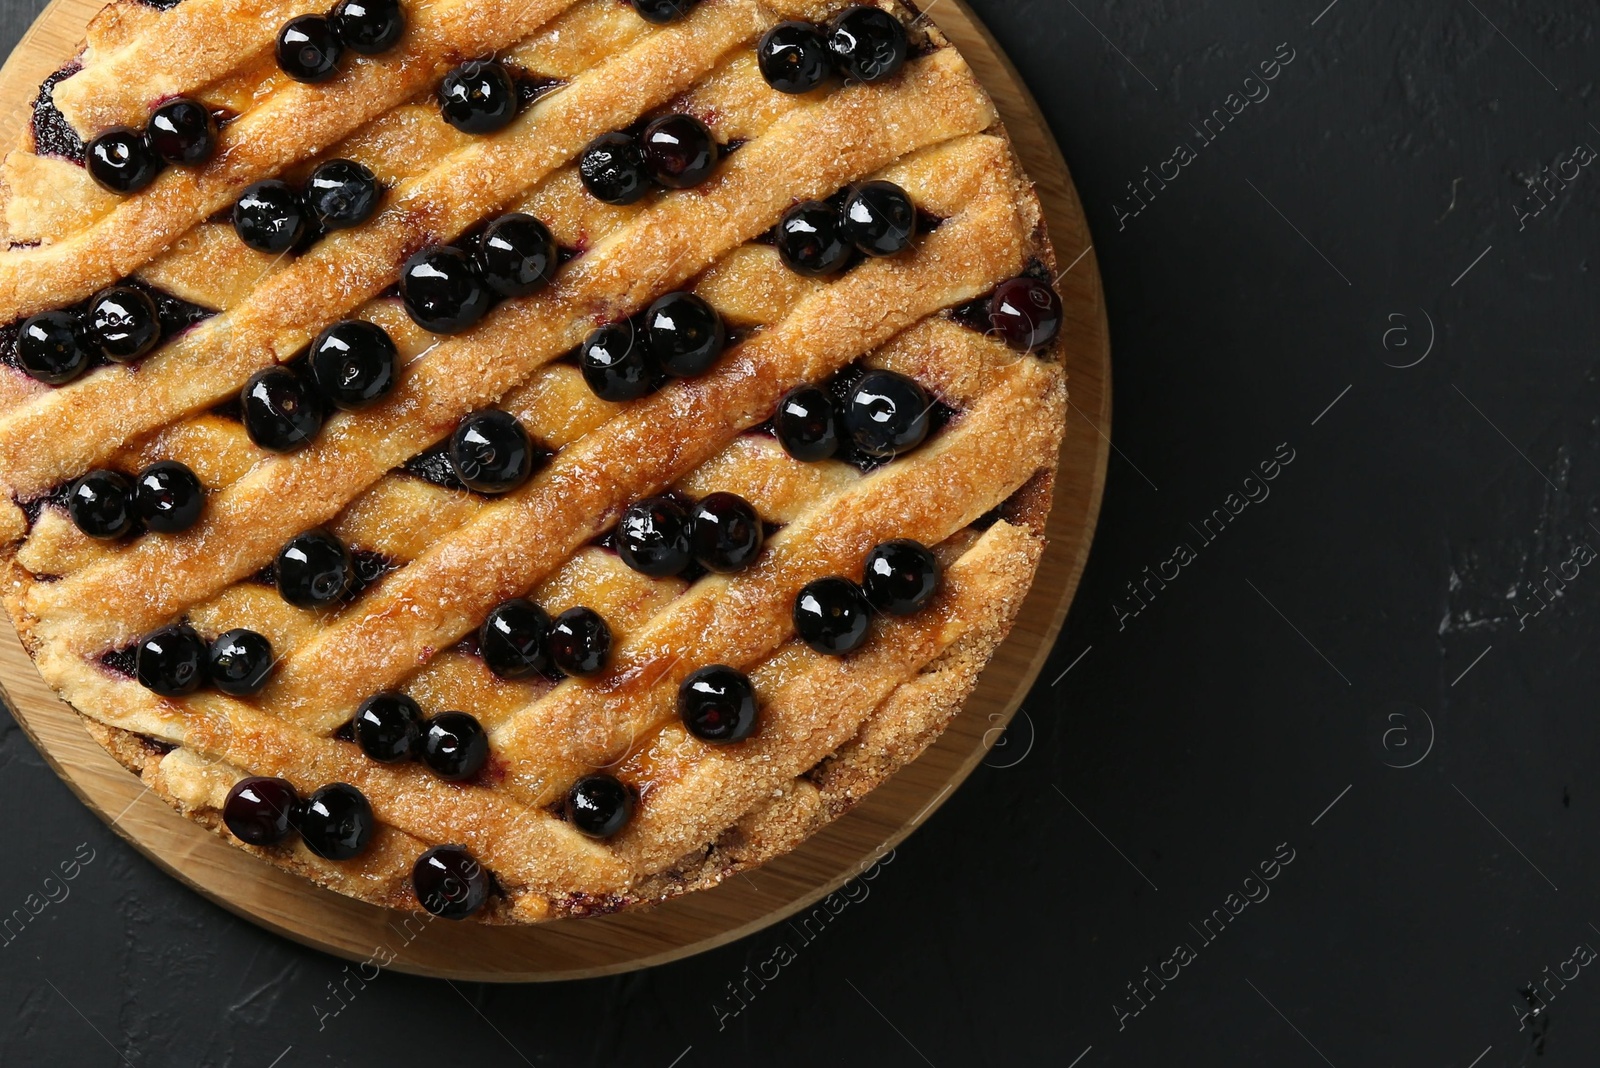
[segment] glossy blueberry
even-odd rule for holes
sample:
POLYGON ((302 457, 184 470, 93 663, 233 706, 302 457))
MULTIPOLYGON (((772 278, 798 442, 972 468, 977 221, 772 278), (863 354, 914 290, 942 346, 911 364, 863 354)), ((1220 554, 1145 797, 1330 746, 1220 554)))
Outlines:
POLYGON ((205 668, 208 650, 205 643, 191 627, 179 624, 162 628, 141 637, 136 646, 136 676, 141 685, 161 696, 174 697, 187 695, 198 689, 206 679, 205 668))
POLYGON ((645 196, 651 189, 649 173, 646 169, 642 149, 637 139, 625 133, 617 132, 603 135, 589 144, 580 158, 579 169, 582 182, 591 195, 602 202, 619 206, 633 204, 645 196))
POLYGON ((516 117, 519 104, 518 92, 510 75, 499 62, 492 60, 474 60, 459 65, 446 75, 438 90, 438 100, 444 120, 461 132, 472 134, 489 134, 504 128, 516 117))
POLYGON ((651 497, 634 502, 624 513, 617 528, 616 539, 617 550, 624 563, 637 572, 653 577, 676 576, 686 569, 692 560, 689 517, 681 505, 669 497, 651 497))
POLYGON ((681 377, 699 375, 710 369, 727 345, 727 331, 721 316, 702 298, 687 292, 669 293, 655 301, 646 312, 644 320, 647 339, 652 357, 667 373, 681 377))
POLYGON ((336 74, 343 47, 325 16, 314 14, 305 14, 289 20, 280 30, 276 44, 276 56, 279 67, 290 77, 303 83, 316 83, 326 81, 336 74))
POLYGON ((698 0, 631 0, 632 5, 638 14, 647 21, 657 24, 666 24, 684 17, 698 0))
POLYGON ((576 676, 592 675, 604 669, 609 658, 612 642, 611 630, 599 613, 587 607, 579 606, 567 610, 558 615, 552 623, 548 645, 549 654, 554 665, 566 674, 576 676))
POLYGON ((758 63, 764 79, 773 89, 786 94, 799 95, 814 91, 833 74, 832 55, 822 35, 813 24, 801 21, 786 21, 775 26, 764 35, 758 45, 758 63))
POLYGON ((88 472, 70 486, 67 496, 67 509, 73 522, 81 532, 96 539, 107 540, 119 538, 130 531, 135 524, 134 486, 127 476, 115 471, 101 469, 88 472))
POLYGON ((1022 276, 1003 283, 996 291, 990 301, 989 316, 993 329, 1007 345, 1019 351, 1037 351, 1050 345, 1060 333, 1064 314, 1061 299, 1054 289, 1044 281, 1028 276, 1022 276))
POLYGON ((216 118, 204 104, 191 99, 179 98, 163 104, 152 113, 146 133, 150 148, 168 164, 193 167, 202 165, 211 159, 216 150, 219 132, 216 118))
POLYGON ((145 291, 129 286, 116 286, 99 292, 90 302, 82 323, 83 339, 107 359, 116 362, 129 362, 149 352, 160 340, 161 328, 157 308, 152 298, 145 291))
POLYGON ((270 641, 264 636, 252 630, 241 628, 225 632, 212 642, 208 654, 208 675, 213 685, 222 692, 235 696, 246 696, 259 692, 276 662, 270 641))
POLYGON ((925 391, 914 381, 895 372, 879 370, 867 373, 855 384, 843 412, 843 423, 857 449, 867 456, 878 459, 890 459, 918 446, 928 435, 931 402, 925 391))
POLYGON ((331 11, 329 21, 334 34, 343 45, 355 52, 366 55, 378 55, 390 49, 400 38, 406 22, 403 8, 399 0, 342 0, 331 11))
POLYGON ((408 314, 420 326, 434 333, 449 335, 463 332, 481 320, 491 307, 491 294, 475 271, 471 258, 463 251, 452 246, 437 246, 417 252, 404 265, 400 281, 400 292, 408 314))
POLYGON ((342 598, 350 588, 354 575, 352 559, 347 549, 339 539, 320 529, 298 534, 280 550, 275 563, 276 582, 279 593, 286 602, 299 608, 318 609, 333 604, 342 598))
POLYGON ((579 355, 580 365, 585 381, 598 398, 615 402, 624 402, 642 397, 652 390, 658 369, 641 334, 632 320, 622 320, 598 328, 584 342, 579 355))
POLYGON ((447 447, 447 457, 458 478, 469 488, 484 494, 503 494, 520 486, 530 477, 534 464, 534 447, 528 433, 514 416, 504 411, 490 409, 473 413, 463 418, 450 438, 447 447))
POLYGON ((321 429, 325 415, 322 403, 313 386, 290 368, 279 366, 261 370, 250 378, 241 393, 241 409, 244 426, 251 440, 261 448, 282 453, 293 451, 310 443, 321 429))
POLYGON ((748 567, 761 552, 764 538, 764 525, 755 508, 742 497, 729 492, 716 492, 702 499, 693 508, 691 513, 690 544, 695 559, 708 570, 719 573, 733 573, 748 567))
POLYGON ((846 199, 842 211, 843 236, 864 254, 876 257, 892 256, 902 251, 910 245, 915 234, 917 218, 915 206, 901 186, 885 181, 874 181, 852 187, 846 199))
POLYGON ((445 844, 429 848, 419 858, 412 869, 412 879, 415 895, 424 909, 441 918, 461 920, 479 911, 487 901, 489 890, 489 877, 487 871, 462 845, 445 844))
POLYGON ((205 490, 200 480, 189 467, 178 461, 165 460, 146 466, 133 480, 133 503, 135 511, 148 529, 162 534, 174 534, 189 529, 198 521, 205 504, 205 490))
POLYGON ((670 189, 688 189, 702 184, 713 174, 721 155, 721 147, 708 127, 697 118, 686 114, 673 114, 656 119, 647 126, 641 138, 641 148, 646 170, 657 184, 670 189))
POLYGON ((629 787, 610 775, 594 774, 579 779, 569 791, 565 804, 565 813, 569 822, 582 833, 593 838, 608 838, 623 829, 630 820, 636 803, 634 793, 629 787))
POLYGON ((275 254, 287 251, 300 241, 306 230, 307 212, 300 195, 285 182, 274 178, 255 183, 245 189, 234 206, 231 217, 236 233, 244 244, 258 251, 275 254))
POLYGON ((711 665, 697 670, 685 678, 680 686, 677 701, 678 711, 686 729, 697 738, 711 743, 729 743, 741 741, 753 733, 757 724, 758 708, 754 687, 744 674, 724 665, 711 665))
POLYGON ((836 410, 833 400, 826 390, 814 385, 805 385, 790 391, 780 402, 774 420, 774 427, 778 443, 794 458, 803 462, 815 462, 833 457, 839 450, 840 440, 836 410))
POLYGON ((360 163, 346 159, 333 159, 322 163, 312 171, 305 185, 304 203, 326 232, 354 227, 369 219, 377 208, 383 192, 371 170, 360 163))
POLYGON ((299 804, 299 797, 293 786, 282 778, 257 776, 242 779, 229 790, 223 809, 223 821, 233 835, 245 843, 258 846, 270 846, 289 836, 299 804))
POLYGON ((860 587, 846 578, 830 577, 816 580, 805 586, 796 597, 793 609, 793 622, 798 636, 815 651, 827 655, 843 655, 860 647, 868 636, 872 608, 860 587))
POLYGON ((381 763, 397 763, 412 759, 420 753, 425 722, 425 717, 416 702, 404 694, 393 692, 380 692, 363 702, 353 719, 353 732, 356 742, 367 756, 381 763))
POLYGON ((475 717, 463 712, 449 710, 434 717, 425 724, 420 760, 440 777, 452 781, 462 781, 474 777, 486 763, 489 755, 488 735, 475 717))
POLYGON ((527 296, 545 287, 553 277, 559 265, 558 250, 551 231, 538 219, 524 213, 511 213, 499 217, 488 226, 475 247, 475 258, 480 277, 500 296, 512 299, 527 296))
POLYGON ((15 344, 16 357, 21 368, 36 380, 53 385, 65 383, 79 376, 88 366, 91 355, 77 316, 63 311, 48 311, 31 316, 22 323, 15 344))
POLYGON ((108 191, 124 195, 134 193, 148 186, 162 171, 162 161, 143 134, 128 127, 118 126, 106 131, 90 141, 87 147, 85 162, 91 178, 108 191))
POLYGON ((881 543, 866 556, 862 586, 869 601, 879 610, 890 615, 903 616, 912 614, 924 607, 937 591, 940 580, 940 567, 936 557, 927 547, 914 540, 904 539, 881 543))
POLYGON ((307 848, 320 857, 331 860, 349 860, 364 852, 369 844, 376 822, 370 803, 359 789, 346 783, 333 783, 319 789, 305 799, 298 812, 298 829, 307 848))
POLYGON ((791 207, 782 217, 777 227, 775 245, 783 262, 793 271, 806 277, 825 277, 839 273, 851 264, 854 246, 844 238, 839 212, 834 206, 822 201, 808 201, 791 207))
POLYGON ((838 69, 849 77, 862 82, 877 82, 893 76, 905 63, 909 50, 909 40, 904 25, 891 14, 877 7, 863 5, 847 9, 834 18, 829 25, 827 43, 838 69))
POLYGON ((549 663, 547 647, 551 626, 550 616, 541 607, 526 599, 516 598, 502 603, 492 610, 478 632, 479 648, 486 665, 500 678, 509 679, 523 678, 545 671, 549 663))
POLYGON ((374 404, 390 392, 398 376, 398 352, 387 332, 375 324, 361 320, 346 320, 325 328, 311 345, 308 361, 309 371, 319 390, 336 407, 346 410, 358 410, 374 404))

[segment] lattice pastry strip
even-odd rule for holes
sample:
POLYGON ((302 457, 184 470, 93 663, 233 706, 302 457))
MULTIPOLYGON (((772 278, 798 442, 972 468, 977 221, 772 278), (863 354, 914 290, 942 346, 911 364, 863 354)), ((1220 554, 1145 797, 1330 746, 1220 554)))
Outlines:
POLYGON ((22 149, 6 161, 6 216, 12 232, 43 243, 0 255, 0 306, 15 316, 70 305, 124 276, 211 312, 130 367, 101 367, 64 386, 7 381, 0 389, 0 477, 20 506, 3 521, 17 539, 4 598, 46 680, 95 721, 95 735, 178 807, 213 827, 251 776, 279 776, 306 796, 294 843, 257 850, 280 865, 376 903, 428 907, 422 863, 448 854, 485 919, 521 922, 611 909, 697 889, 790 848, 920 751, 954 714, 1017 611, 1035 569, 1065 406, 1060 365, 1007 347, 1049 349, 1049 340, 1017 342, 1018 315, 1000 294, 1045 291, 1017 276, 1054 264, 1034 200, 985 96, 952 48, 890 0, 878 12, 836 0, 703 0, 672 24, 652 27, 612 0, 503 4, 482 0, 407 0, 402 41, 385 55, 348 60, 321 86, 293 81, 302 56, 270 62, 273 26, 231 26, 191 64, 156 36, 247 8, 285 17, 303 8, 265 0, 185 0, 174 13, 111 10, 94 30, 82 73, 54 81, 54 104, 81 135, 143 118, 152 84, 228 110, 218 155, 198 169, 170 168, 135 195, 106 198, 67 163, 22 149), (401 370, 382 401, 331 417, 309 445, 282 456, 263 452, 218 405, 258 370, 291 360, 329 322, 355 316, 382 327, 398 346, 401 370), (478 227, 511 209, 540 217, 567 253, 546 289, 507 300, 455 337, 428 335, 389 291, 412 252, 453 241, 479 258, 478 227), (933 437, 875 470, 795 457, 783 422, 759 434, 788 390, 821 382, 846 391, 867 370, 937 399, 933 437), (719 361, 626 402, 595 397, 596 380, 564 360, 596 327, 633 316, 672 289, 692 289, 736 335, 719 361), (774 525, 755 559, 736 574, 654 578, 607 533, 633 501, 666 490, 692 501, 732 494, 774 525), (377 214, 276 257, 247 251, 215 213, 261 176, 305 183, 319 163, 362 165, 385 187, 377 214), (790 617, 803 585, 835 574, 862 584, 866 550, 901 537, 933 546, 938 595, 872 620, 870 642, 841 659, 790 617), (84 469, 177 461, 203 477, 204 512, 184 530, 104 543, 53 504, 84 469), (161 697, 123 672, 134 638, 182 619, 207 636, 243 626, 269 640, 279 660, 261 693, 161 697), (593 678, 501 677, 472 635, 496 604, 522 595, 555 613, 582 604, 609 623, 611 654, 593 678), (467 706, 486 730, 491 759, 480 775, 452 783, 440 764, 392 763, 346 733, 353 708, 381 687, 400 692, 431 714, 467 706), (805 277, 789 221, 872 178, 917 204, 919 235, 830 277, 805 277), (725 146, 696 188, 613 205, 590 169, 601 135, 676 114, 725 146), (491 497, 420 481, 427 456, 475 408, 507 411, 551 454, 525 485, 491 497), (321 608, 294 608, 262 572, 288 538, 320 524, 378 568, 361 591, 321 608), (523 81, 523 103, 496 134, 448 126, 428 96, 453 62, 492 52, 523 81), (714 662, 759 693, 759 731, 735 745, 710 745, 674 713, 685 677, 714 662), (809 39, 782 18, 837 19, 877 53, 838 51, 825 62, 860 78, 804 91, 770 64, 770 41, 809 39), (317 855, 312 824, 328 782, 363 800, 378 829, 363 851, 317 855), (597 768, 638 810, 621 834, 599 830, 573 805, 597 768), (151 68, 144 87, 112 83, 135 63, 151 68), (48 451, 31 446, 61 424, 75 432, 48 451))

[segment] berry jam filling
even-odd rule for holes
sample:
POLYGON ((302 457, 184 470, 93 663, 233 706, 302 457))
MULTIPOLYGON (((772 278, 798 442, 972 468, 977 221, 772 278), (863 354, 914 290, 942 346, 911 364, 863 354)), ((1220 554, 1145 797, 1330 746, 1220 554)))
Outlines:
POLYGON ((182 0, 138 0, 142 5, 158 10, 168 10, 178 5, 182 0))
POLYGON ((447 442, 440 442, 406 461, 399 470, 403 473, 446 489, 461 491, 467 489, 457 475, 447 456, 447 442))
POLYGON ((518 71, 512 74, 521 107, 526 107, 562 88, 568 83, 563 79, 539 75, 528 72, 518 71))
POLYGON ((98 658, 101 665, 113 674, 126 679, 132 679, 136 676, 137 662, 137 642, 124 648, 106 651, 98 658))
POLYGON ((58 485, 38 496, 19 503, 27 519, 30 529, 37 523, 43 510, 47 506, 66 511, 68 497, 75 480, 69 480, 58 485))
POLYGON ((75 61, 53 73, 42 82, 33 106, 32 125, 36 155, 61 157, 80 165, 85 162, 86 144, 67 121, 53 102, 53 89, 56 84, 81 70, 81 64, 75 61))

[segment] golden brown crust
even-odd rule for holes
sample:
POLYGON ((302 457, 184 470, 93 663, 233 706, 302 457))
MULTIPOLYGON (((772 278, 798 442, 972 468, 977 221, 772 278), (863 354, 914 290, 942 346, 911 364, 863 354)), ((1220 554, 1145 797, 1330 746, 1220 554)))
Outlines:
MULTIPOLYGON (((652 29, 612 0, 433 0, 411 6, 413 29, 394 58, 358 65, 325 88, 297 86, 258 60, 271 41, 259 26, 235 27, 189 65, 157 37, 180 20, 111 7, 93 29, 84 72, 58 85, 57 102, 81 131, 140 116, 149 85, 242 104, 221 157, 196 175, 170 173, 140 196, 107 200, 23 147, 6 160, 6 214, 12 233, 45 243, 0 254, 0 308, 7 318, 69 303, 128 273, 221 312, 136 365, 104 368, 56 390, 25 381, 0 388, 0 482, 24 501, 91 467, 181 458, 211 489, 204 519, 187 534, 106 545, 83 537, 51 506, 32 523, 11 507, 3 600, 46 680, 85 715, 100 742, 171 805, 232 841, 217 813, 228 788, 244 774, 282 775, 304 792, 334 780, 358 785, 381 818, 372 847, 354 862, 327 862, 297 844, 250 851, 333 890, 377 904, 414 909, 409 866, 428 844, 462 842, 494 872, 500 891, 479 919, 518 923, 641 905, 707 886, 789 850, 917 756, 950 722, 1015 619, 1040 557, 1066 400, 1059 354, 1021 356, 944 315, 1034 264, 1055 268, 1038 203, 981 88, 938 32, 913 23, 922 50, 892 82, 786 98, 763 84, 749 46, 778 17, 824 17, 845 5, 833 0, 705 0, 680 24, 652 29), (355 314, 385 326, 408 362, 399 388, 377 408, 336 416, 313 446, 282 458, 261 453, 229 421, 202 413, 260 368, 290 358, 326 322, 355 314), (467 335, 442 340, 417 329, 384 293, 408 253, 514 207, 546 218, 562 243, 583 251, 542 294, 504 304, 467 335), (820 380, 856 360, 914 377, 959 414, 929 445, 868 475, 833 461, 801 465, 751 430, 791 386, 820 380), (587 543, 637 497, 669 488, 739 492, 782 528, 755 567, 732 578, 646 580, 587 543), (560 360, 597 322, 633 314, 663 292, 689 286, 746 335, 711 372, 625 406, 599 401, 560 360), (205 218, 247 182, 315 157, 358 158, 391 185, 380 215, 285 262, 265 260, 205 218), (902 257, 866 263, 827 284, 794 276, 758 238, 790 205, 873 175, 898 182, 942 224, 902 257), (820 657, 793 639, 788 609, 797 588, 819 575, 857 573, 867 548, 896 536, 936 545, 945 569, 940 596, 915 617, 879 620, 871 643, 846 659, 820 657), (570 161, 592 137, 659 110, 690 111, 739 148, 705 186, 622 209, 603 206, 583 194, 570 161), (102 666, 100 655, 180 616, 207 633, 245 624, 268 635, 284 660, 259 698, 160 698, 102 666), (603 611, 617 638, 611 667, 593 681, 505 683, 456 645, 500 599, 521 594, 557 610, 582 602, 603 611), (480 783, 447 784, 417 766, 378 766, 332 735, 363 697, 384 686, 405 689, 429 710, 468 706, 490 731, 494 760, 480 783), (476 407, 511 410, 556 455, 528 486, 494 501, 451 492, 396 472, 476 407), (350 607, 325 618, 290 607, 250 579, 289 536, 320 523, 398 567, 350 607), (457 58, 490 52, 565 85, 493 138, 464 138, 413 99, 457 58), (710 661, 746 670, 763 698, 762 729, 746 743, 714 749, 690 739, 672 711, 679 679, 710 661), (603 766, 641 791, 639 811, 627 830, 603 844, 582 837, 551 809, 578 775, 603 766), (125 78, 140 65, 155 72, 143 86, 125 78), (51 172, 68 186, 51 199, 51 172)), ((184 19, 208 27, 225 11, 298 12, 293 0, 183 0, 184 19)))

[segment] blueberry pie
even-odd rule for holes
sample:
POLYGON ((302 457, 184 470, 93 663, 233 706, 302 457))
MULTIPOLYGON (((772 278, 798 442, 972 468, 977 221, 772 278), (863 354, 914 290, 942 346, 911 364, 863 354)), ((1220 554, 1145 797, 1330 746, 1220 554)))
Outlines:
POLYGON ((1036 200, 987 96, 950 43, 906 3, 833 0, 117 0, 91 23, 83 53, 41 85, 29 126, 0 171, 0 518, 5 604, 40 672, 107 748, 175 808, 267 861, 371 904, 505 924, 608 912, 704 888, 792 849, 917 755, 950 723, 1017 614, 1040 557, 1066 403, 1054 261, 1036 200))

